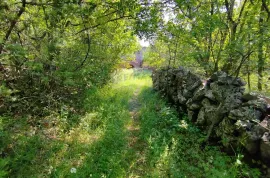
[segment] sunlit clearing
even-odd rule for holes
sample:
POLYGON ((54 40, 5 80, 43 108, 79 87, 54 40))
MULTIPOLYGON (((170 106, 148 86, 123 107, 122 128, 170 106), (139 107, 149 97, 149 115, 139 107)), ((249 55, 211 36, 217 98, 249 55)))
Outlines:
POLYGON ((139 40, 140 45, 143 47, 148 47, 150 45, 149 41, 142 39, 143 40, 139 40))

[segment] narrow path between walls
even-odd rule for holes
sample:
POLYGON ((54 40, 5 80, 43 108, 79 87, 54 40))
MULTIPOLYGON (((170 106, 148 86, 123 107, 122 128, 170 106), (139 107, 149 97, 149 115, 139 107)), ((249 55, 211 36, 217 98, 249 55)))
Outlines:
POLYGON ((62 118, 57 118, 61 121, 56 126, 49 128, 41 128, 41 131, 32 136, 21 136, 17 142, 18 146, 13 148, 20 157, 10 157, 12 164, 9 169, 8 177, 68 177, 75 178, 88 177, 99 178, 103 177, 112 178, 127 178, 148 177, 152 178, 207 177, 222 177, 258 177, 260 173, 257 169, 253 169, 241 162, 241 150, 234 156, 229 156, 221 152, 219 147, 208 146, 202 151, 200 142, 204 140, 204 134, 190 123, 184 114, 179 116, 174 108, 169 106, 161 96, 153 90, 149 71, 142 71, 138 72, 131 70, 125 70, 116 76, 115 81, 102 88, 95 90, 90 90, 85 102, 85 107, 88 111, 85 115, 74 118, 66 116, 62 118))
MULTIPOLYGON (((190 123, 185 115, 179 116, 174 108, 168 106, 164 98, 160 97, 153 89, 151 79, 149 73, 145 75, 137 73, 137 77, 134 72, 131 76, 127 77, 121 82, 114 84, 115 88, 112 89, 112 96, 116 99, 111 103, 107 103, 107 105, 113 104, 121 107, 123 115, 114 115, 109 123, 113 122, 117 123, 106 137, 112 138, 107 144, 101 145, 108 151, 116 157, 105 156, 105 163, 106 167, 98 167, 91 175, 107 177, 127 177, 131 178, 144 177, 171 177, 175 178, 184 177, 249 177, 258 177, 260 173, 257 169, 251 169, 241 161, 241 152, 234 157, 228 156, 225 153, 221 152, 219 147, 207 146, 203 151, 201 148, 201 141, 203 141, 205 136, 201 131, 190 123), (111 136, 111 133, 119 133, 114 136, 111 136), (102 175, 97 172, 104 172, 102 175), (127 94, 123 94, 124 90, 127 94), (108 170, 101 170, 110 168, 108 170)), ((94 162, 100 162, 100 158, 94 162)), ((104 153, 100 153, 102 158, 104 153)))
POLYGON ((132 162, 129 168, 129 177, 140 177, 144 175, 145 174, 144 170, 145 164, 145 151, 146 143, 142 141, 139 136, 140 136, 140 115, 139 111, 141 106, 138 100, 138 96, 141 92, 141 88, 137 88, 133 95, 133 96, 129 101, 129 108, 130 120, 127 126, 128 136, 128 143, 129 149, 134 150, 134 155, 135 157, 134 162, 132 162))

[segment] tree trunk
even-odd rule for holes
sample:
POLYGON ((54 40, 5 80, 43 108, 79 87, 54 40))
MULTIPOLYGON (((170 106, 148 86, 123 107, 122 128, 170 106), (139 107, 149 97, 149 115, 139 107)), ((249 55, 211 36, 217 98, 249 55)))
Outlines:
POLYGON ((261 11, 259 21, 259 35, 258 52, 258 64, 257 62, 258 70, 258 84, 257 84, 259 92, 260 91, 262 91, 263 75, 263 71, 265 60, 264 62, 263 51, 263 44, 264 46, 263 38, 264 34, 263 19, 263 14, 264 8, 262 4, 261 9, 261 11))
POLYGON ((247 73, 248 77, 247 75, 248 79, 248 91, 251 92, 251 87, 250 76, 250 72, 248 67, 248 75, 247 73))

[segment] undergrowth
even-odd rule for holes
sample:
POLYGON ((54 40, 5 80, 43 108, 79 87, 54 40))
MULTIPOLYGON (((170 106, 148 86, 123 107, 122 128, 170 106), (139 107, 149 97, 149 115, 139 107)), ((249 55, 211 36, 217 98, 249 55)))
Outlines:
POLYGON ((83 115, 75 114, 71 115, 68 109, 63 107, 61 113, 42 118, 33 123, 31 116, 19 117, 12 118, 7 116, 0 116, 0 177, 94 177, 98 178, 103 177, 194 177, 259 177, 260 172, 256 169, 251 169, 245 164, 241 162, 241 156, 228 156, 220 151, 218 147, 206 147, 203 151, 200 146, 203 136, 202 132, 195 127, 183 115, 180 120, 175 110, 167 106, 164 100, 151 89, 150 71, 125 70, 114 75, 114 81, 102 88, 90 89, 85 96, 85 100, 81 103, 87 112, 83 115), (129 103, 135 91, 139 91, 138 100, 140 104, 138 111, 138 118, 139 132, 137 146, 129 143, 130 132, 127 128, 132 121, 129 109, 129 103), (141 164, 140 169, 133 167, 139 158, 141 164))
POLYGON ((251 169, 246 164, 241 161, 243 157, 240 153, 234 156, 229 156, 222 152, 218 146, 206 146, 206 148, 202 149, 201 145, 205 135, 189 121, 185 115, 182 115, 180 121, 178 115, 175 109, 168 107, 162 99, 150 88, 145 88, 141 94, 140 99, 143 104, 141 111, 141 137, 146 141, 148 146, 147 161, 152 171, 148 173, 148 177, 211 177, 215 178, 218 177, 222 178, 241 177, 259 177, 260 173, 258 169, 251 169))

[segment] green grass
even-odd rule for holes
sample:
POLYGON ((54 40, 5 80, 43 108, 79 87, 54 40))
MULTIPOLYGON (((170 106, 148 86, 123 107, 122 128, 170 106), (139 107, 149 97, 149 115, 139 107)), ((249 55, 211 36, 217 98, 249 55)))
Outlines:
MULTIPOLYGON (((269 73, 266 73, 265 71, 264 76, 262 82, 263 82, 262 89, 262 91, 258 91, 258 86, 257 88, 258 82, 258 76, 255 74, 251 74, 250 77, 250 83, 251 89, 250 87, 250 92, 252 92, 264 95, 268 97, 270 97, 270 80, 268 79, 269 77, 269 73)), ((248 79, 247 80, 247 76, 239 76, 247 83, 248 79)), ((249 92, 248 85, 249 84, 246 84, 245 89, 246 87, 246 92, 249 92)))
POLYGON ((88 112, 84 115, 69 115, 64 106, 60 114, 56 114, 46 118, 37 119, 32 117, 20 118, 0 117, 0 151, 1 155, 0 166, 0 177, 97 177, 107 177, 190 177, 258 177, 259 173, 257 169, 250 169, 243 163, 237 165, 237 156, 231 157, 219 151, 219 147, 207 147, 203 150, 199 147, 204 136, 201 131, 188 122, 185 116, 181 116, 180 120, 175 110, 168 107, 163 99, 159 97, 157 93, 152 90, 149 71, 125 70, 114 75, 113 82, 102 88, 93 88, 85 95, 84 108, 88 112), (136 121, 130 113, 130 103, 132 99, 138 101, 136 121), (133 95, 138 91, 138 96, 133 95))
POLYGON ((140 98, 141 102, 144 104, 141 110, 141 135, 144 140, 147 141, 148 148, 147 155, 147 164, 150 168, 151 172, 148 172, 148 177, 214 177, 212 178, 220 177, 225 178, 238 177, 259 177, 259 170, 247 168, 249 167, 241 162, 241 155, 229 156, 219 150, 221 149, 216 146, 208 146, 204 149, 200 148, 205 135, 188 121, 185 115, 183 115, 180 121, 175 110, 167 106, 151 88, 145 88, 142 92, 140 98))

